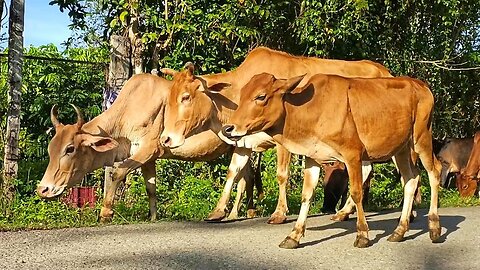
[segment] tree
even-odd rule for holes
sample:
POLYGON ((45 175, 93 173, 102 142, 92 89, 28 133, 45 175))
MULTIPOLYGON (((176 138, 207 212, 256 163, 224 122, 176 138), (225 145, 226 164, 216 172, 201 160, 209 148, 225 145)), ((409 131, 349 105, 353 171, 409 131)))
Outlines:
POLYGON ((8 100, 8 110, 6 136, 3 178, 2 188, 4 197, 7 202, 11 202, 15 193, 14 188, 14 181, 17 177, 18 171, 18 161, 20 156, 19 145, 20 124, 21 102, 22 75, 23 53, 24 8, 24 0, 12 0, 10 5, 9 32, 8 73, 10 86, 8 100))

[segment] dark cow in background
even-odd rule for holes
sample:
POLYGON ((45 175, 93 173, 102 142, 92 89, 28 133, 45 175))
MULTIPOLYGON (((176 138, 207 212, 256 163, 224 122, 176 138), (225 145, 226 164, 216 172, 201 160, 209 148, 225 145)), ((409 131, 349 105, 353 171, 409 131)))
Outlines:
POLYGON ((456 184, 460 194, 462 197, 466 197, 473 196, 477 190, 479 178, 480 166, 480 131, 475 134, 473 141, 473 146, 467 164, 465 168, 461 170, 461 174, 457 175, 456 184))
MULTIPOLYGON (((345 204, 348 198, 348 183, 349 179, 345 164, 341 162, 336 161, 328 163, 320 164, 324 172, 323 186, 324 188, 324 198, 323 205, 321 210, 323 214, 324 213, 335 214, 337 205, 340 202, 338 209, 341 209, 345 204)), ((365 205, 367 204, 370 185, 370 181, 372 177, 373 173, 370 173, 367 178, 367 179, 363 184, 364 195, 362 203, 365 205)))
POLYGON ((441 180, 440 184, 444 187, 449 187, 451 184, 451 178, 452 174, 456 174, 460 173, 461 169, 466 167, 473 145, 473 138, 448 138, 444 140, 433 140, 434 149, 437 159, 441 162, 442 166, 441 176, 441 180))

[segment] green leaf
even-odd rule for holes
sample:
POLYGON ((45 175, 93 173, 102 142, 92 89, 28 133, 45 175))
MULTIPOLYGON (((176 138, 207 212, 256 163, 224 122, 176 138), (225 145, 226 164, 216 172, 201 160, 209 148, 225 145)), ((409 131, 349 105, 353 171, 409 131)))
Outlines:
POLYGON ((120 21, 124 24, 126 24, 126 16, 130 13, 127 11, 123 11, 119 16, 120 21))

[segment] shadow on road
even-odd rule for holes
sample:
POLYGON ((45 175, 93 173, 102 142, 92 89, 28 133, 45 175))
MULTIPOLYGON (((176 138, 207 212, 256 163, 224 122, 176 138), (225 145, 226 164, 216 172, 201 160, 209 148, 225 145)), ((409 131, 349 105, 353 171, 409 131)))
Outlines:
MULTIPOLYGON (((320 239, 300 244, 300 247, 312 246, 336 238, 356 233, 356 219, 354 218, 348 221, 340 222, 334 222, 320 226, 308 228, 306 230, 316 231, 334 229, 342 229, 345 231, 320 239)), ((366 216, 370 231, 371 230, 384 231, 371 240, 372 244, 378 243, 379 240, 390 235, 394 230, 398 224, 398 218, 378 220, 368 220, 375 216, 383 214, 381 212, 366 216)), ((459 224, 465 220, 465 216, 460 216, 440 215, 440 223, 443 229, 441 237, 437 241, 437 243, 444 243, 449 235, 458 230, 459 224)), ((428 234, 428 221, 427 212, 425 209, 418 210, 418 215, 414 221, 410 225, 410 231, 419 231, 411 235, 407 235, 404 239, 404 241, 414 239, 423 234, 428 234)))

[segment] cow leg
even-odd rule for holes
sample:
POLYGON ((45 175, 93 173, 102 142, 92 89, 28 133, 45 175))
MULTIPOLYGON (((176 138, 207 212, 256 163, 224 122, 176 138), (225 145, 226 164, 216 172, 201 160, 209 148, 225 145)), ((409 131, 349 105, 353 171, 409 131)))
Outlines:
MULTIPOLYGON (((246 190, 247 204, 247 218, 252 218, 256 216, 255 208, 253 202, 253 190, 254 186, 253 179, 253 168, 250 166, 246 166, 244 169, 245 173, 242 173, 243 177, 238 181, 237 188, 237 193, 236 197, 235 202, 226 220, 233 220, 238 219, 238 213, 240 209, 243 196, 246 190)), ((249 165, 251 164, 249 161, 249 165)))
POLYGON ((288 183, 289 172, 289 167, 291 159, 291 154, 281 145, 277 144, 277 179, 279 187, 279 193, 276 210, 275 211, 268 220, 267 223, 272 224, 279 224, 284 223, 287 219, 286 215, 288 211, 287 201, 286 194, 286 187, 288 183))
MULTIPOLYGON (((331 220, 338 221, 345 221, 349 219, 349 215, 354 213, 355 209, 355 203, 351 195, 350 195, 342 209, 337 212, 334 216, 332 216, 331 220)), ((373 168, 372 164, 369 162, 362 162, 361 172, 362 176, 362 183, 365 183, 369 177, 372 172, 373 168)), ((349 174, 349 178, 351 178, 350 173, 347 167, 347 170, 349 174)), ((351 179, 350 182, 351 184, 351 179)))
MULTIPOLYGON (((420 181, 420 177, 417 183, 417 186, 412 204, 411 211, 409 217, 409 222, 413 222, 416 216, 416 212, 413 208, 413 203, 416 202, 419 204, 421 203, 420 181)), ((400 170, 397 159, 397 158, 393 155, 392 160, 397 170, 400 175, 400 180, 403 188, 405 189, 406 181, 400 170)), ((411 164, 410 168, 415 172, 417 169, 415 164, 416 162, 416 154, 410 156, 411 158, 409 162, 411 164)), ((404 201, 403 203, 403 200, 400 206, 403 208, 404 201)), ((399 221, 400 223, 401 218, 400 216, 399 221)), ((401 158, 405 159, 405 156, 401 158)), ((402 162, 406 162, 404 161, 402 160, 402 162)))
POLYGON ((397 168, 399 169, 404 187, 404 197, 402 213, 400 219, 399 225, 397 227, 387 240, 393 242, 397 242, 402 241, 405 233, 409 228, 410 218, 412 207, 413 202, 416 190, 419 182, 420 176, 418 171, 413 163, 411 159, 409 146, 405 148, 395 155, 395 159, 397 168))
POLYGON ((293 249, 298 247, 300 238, 304 235, 306 223, 307 218, 311 200, 314 192, 315 187, 317 186, 320 172, 320 165, 316 162, 310 158, 306 158, 305 163, 304 175, 304 179, 302 191, 302 200, 300 212, 296 223, 292 231, 279 245, 280 248, 293 249))
POLYGON ((415 152, 419 154, 422 164, 426 170, 428 174, 430 187, 431 187, 431 196, 430 207, 428 217, 428 223, 430 235, 430 239, 434 242, 437 241, 441 234, 441 228, 438 213, 438 191, 440 182, 440 178, 441 164, 436 158, 433 153, 432 148, 432 137, 431 132, 425 132, 419 136, 414 146, 415 152))
POLYGON ((141 167, 143 176, 145 181, 147 194, 148 195, 149 205, 149 212, 150 220, 154 222, 157 218, 157 208, 156 185, 156 174, 155 161, 152 161, 145 164, 141 167))
MULTIPOLYGON (((346 160, 346 164, 349 175, 350 190, 351 198, 355 204, 357 213, 357 234, 356 239, 354 242, 354 247, 362 248, 367 247, 371 244, 368 235, 368 225, 366 220, 362 203, 363 191, 363 182, 368 175, 365 171, 362 175, 362 162, 360 161, 360 157, 357 158, 346 160)), ((369 165, 371 169, 371 164, 369 164, 369 165)))
POLYGON ((243 177, 241 174, 243 170, 247 164, 251 153, 251 149, 241 148, 236 147, 232 156, 232 159, 227 172, 227 178, 222 195, 217 204, 215 208, 209 215, 206 220, 211 221, 215 221, 222 220, 226 215, 226 207, 229 200, 234 182, 243 177))
POLYGON ((238 219, 238 213, 240 209, 241 203, 242 198, 245 191, 246 183, 246 181, 244 177, 243 177, 238 181, 237 188, 237 192, 234 204, 231 211, 226 219, 229 220, 233 220, 238 219))
POLYGON ((112 167, 105 167, 105 185, 103 205, 100 212, 99 218, 101 223, 108 223, 112 221, 113 215, 113 209, 112 211, 116 191, 120 183, 125 181, 125 178, 120 180, 113 180, 112 175, 116 169, 112 167))
POLYGON ((160 153, 164 150, 158 148, 157 142, 159 138, 144 138, 140 144, 140 147, 136 150, 134 154, 120 163, 115 169, 113 176, 114 181, 118 179, 124 179, 128 173, 132 172, 140 167, 144 164, 152 160, 154 160, 163 153, 160 153))

